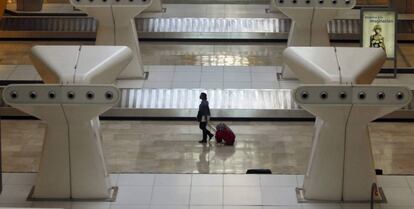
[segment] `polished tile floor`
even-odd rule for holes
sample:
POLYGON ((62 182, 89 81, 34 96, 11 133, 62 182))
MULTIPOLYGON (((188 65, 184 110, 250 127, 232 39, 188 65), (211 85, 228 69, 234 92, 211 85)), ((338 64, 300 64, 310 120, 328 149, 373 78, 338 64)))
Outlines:
MULTIPOLYGON (((227 43, 203 42, 156 42, 144 41, 140 43, 140 48, 143 58, 144 65, 182 65, 205 66, 279 66, 283 64, 282 53, 286 47, 285 43, 255 43, 244 42, 240 43, 236 42, 227 43)), ((31 64, 29 53, 32 46, 37 45, 71 45, 78 44, 93 45, 93 42, 44 41, 28 42, 23 41, 15 42, 8 42, 2 41, 0 44, 0 64, 5 65, 26 65, 31 64)), ((397 63, 399 67, 414 67, 414 44, 410 43, 401 43, 399 46, 397 63)), ((333 43, 333 45, 340 46, 360 46, 355 43, 333 43)), ((390 67, 393 66, 393 62, 387 62, 386 66, 390 67)))
MULTIPOLYGON (((248 168, 267 168, 278 174, 304 174, 308 161, 313 131, 313 122, 292 122, 288 123, 274 122, 227 122, 237 135, 237 144, 233 147, 219 146, 214 143, 204 146, 196 142, 201 138, 200 130, 195 122, 161 121, 102 121, 104 153, 110 173, 128 173, 132 172, 145 173, 245 173, 248 168)), ((371 123, 370 131, 376 168, 382 168, 386 174, 414 174, 414 146, 411 139, 414 134, 414 123, 371 123)), ((42 146, 44 127, 40 121, 10 120, 2 120, 3 169, 8 172, 37 172, 42 146)))
MULTIPOLYGON (((0 197, 0 207, 26 207, 49 208, 80 209, 352 209, 369 209, 369 204, 336 203, 314 204, 298 204, 296 198, 295 189, 303 184, 303 175, 236 175, 166 174, 111 174, 112 184, 119 187, 117 202, 32 202, 25 200, 36 178, 36 173, 5 173, 4 193, 0 197)), ((410 209, 414 207, 414 176, 378 176, 378 183, 383 187, 388 203, 375 206, 379 209, 410 209)))

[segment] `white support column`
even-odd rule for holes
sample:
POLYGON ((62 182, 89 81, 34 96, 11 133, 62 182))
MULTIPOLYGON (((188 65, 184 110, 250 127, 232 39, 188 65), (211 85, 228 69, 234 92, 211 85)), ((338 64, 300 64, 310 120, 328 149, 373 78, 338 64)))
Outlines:
POLYGON ((351 87, 355 84, 370 84, 380 70, 385 60, 385 53, 381 49, 345 47, 290 47, 283 52, 285 62, 296 74, 301 82, 307 84, 324 84, 335 85, 346 84, 350 86, 307 86, 305 91, 309 94, 307 98, 302 98, 297 89, 295 97, 299 104, 317 117, 311 155, 303 186, 304 190, 304 198, 311 200, 340 201, 345 200, 349 201, 358 200, 367 200, 366 195, 370 195, 367 191, 371 186, 374 169, 372 164, 370 164, 371 152, 366 130, 366 124, 374 119, 371 117, 364 119, 362 112, 355 114, 355 105, 351 95, 355 95, 351 87), (364 183, 355 184, 346 178, 355 180, 356 178, 363 179, 364 183), (362 148, 363 152, 354 153, 349 150, 357 150, 362 148), (356 157, 360 159, 367 159, 358 161, 350 158, 356 157), (322 92, 326 93, 327 97, 323 100, 322 92), (349 169, 350 165, 358 169, 349 169), (362 166, 357 166, 360 161, 362 166), (346 94, 342 99, 342 93, 346 94), (358 117, 362 119, 358 123, 358 117))
POLYGON ((64 85, 38 85, 8 85, 3 92, 3 97, 6 103, 29 114, 39 117, 46 123, 45 145, 43 148, 40 171, 31 198, 40 199, 90 199, 103 200, 111 198, 112 192, 109 175, 106 170, 102 150, 100 137, 95 135, 96 130, 92 130, 91 120, 118 103, 120 96, 120 90, 113 86, 97 86, 90 85, 86 86, 64 85))
POLYGON ((105 1, 101 0, 70 0, 71 4, 92 16, 98 20, 98 27, 96 45, 106 45, 127 46, 133 51, 133 57, 131 61, 124 71, 118 76, 118 79, 123 79, 144 78, 144 70, 140 51, 138 38, 134 18, 148 8, 153 4, 153 0, 109 0, 105 1))
POLYGON ((340 85, 336 86, 322 85, 299 86, 293 93, 295 101, 302 107, 322 120, 322 124, 316 132, 309 165, 305 178, 303 188, 303 197, 307 200, 332 201, 343 201, 347 202, 360 201, 369 201, 371 196, 371 185, 376 182, 375 170, 368 129, 368 124, 373 120, 407 105, 411 102, 412 96, 411 92, 408 88, 391 86, 364 86, 340 85))
MULTIPOLYGON (((273 0, 273 5, 286 15, 291 18, 292 22, 288 40, 288 47, 299 46, 330 46, 330 40, 328 32, 328 22, 336 17, 339 10, 352 9, 356 4, 356 0, 273 0)), ((298 77, 285 65, 281 76, 286 79, 294 79, 298 77)))
MULTIPOLYGON (((111 84, 132 58, 132 52, 128 47, 122 46, 36 46, 32 48, 31 58, 35 66, 45 83, 50 84, 60 84, 56 86, 35 86, 29 87, 34 91, 38 92, 38 97, 29 101, 24 105, 20 104, 13 104, 18 108, 30 114, 37 116, 46 122, 48 127, 41 162, 40 171, 32 198, 46 198, 105 199, 111 196, 111 183, 107 172, 102 149, 102 141, 98 116, 118 102, 119 92, 114 87, 74 86, 64 86, 70 84, 81 84, 85 85, 96 84, 111 84), (54 98, 47 96, 50 91, 57 92, 54 98), (112 92, 110 96, 105 95, 108 91, 112 92), (56 112, 51 108, 47 107, 56 107, 56 112), (42 101, 36 104, 30 102, 42 101), (68 96, 70 91, 73 97, 68 96)), ((24 100, 26 93, 19 93, 24 100)), ((11 104, 16 100, 10 99, 11 104)))

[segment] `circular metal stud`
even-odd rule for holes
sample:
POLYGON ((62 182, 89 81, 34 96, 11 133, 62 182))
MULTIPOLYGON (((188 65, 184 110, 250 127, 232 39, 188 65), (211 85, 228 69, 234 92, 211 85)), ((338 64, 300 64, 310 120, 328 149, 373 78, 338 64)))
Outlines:
POLYGON ((385 93, 381 91, 377 93, 377 97, 380 101, 381 100, 385 99, 385 93))
POLYGON ((70 90, 67 94, 67 97, 70 99, 74 99, 75 97, 75 92, 71 91, 70 90))
POLYGON ((346 92, 342 91, 339 93, 339 97, 342 99, 345 99, 347 96, 346 92))
POLYGON ((364 99, 366 98, 366 93, 362 91, 361 90, 358 94, 359 99, 363 100, 364 99))

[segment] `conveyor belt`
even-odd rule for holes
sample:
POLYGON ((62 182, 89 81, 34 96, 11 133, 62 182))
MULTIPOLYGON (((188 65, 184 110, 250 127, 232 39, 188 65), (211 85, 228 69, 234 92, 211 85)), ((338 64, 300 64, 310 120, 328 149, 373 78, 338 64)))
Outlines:
MULTIPOLYGON (((209 96, 211 112, 214 117, 218 118, 273 119, 292 119, 292 120, 313 118, 313 116, 298 106, 291 98, 291 89, 213 89, 209 90, 197 89, 121 89, 122 93, 122 97, 120 103, 115 107, 106 112, 103 116, 107 118, 125 119, 132 118, 192 118, 197 114, 197 110, 199 103, 199 93, 205 90, 209 96)), ((384 117, 386 119, 414 119, 414 104, 413 103, 402 109, 384 117)), ((0 103, 0 111, 2 116, 28 116, 23 113, 5 105, 1 100, 0 103)))
MULTIPOLYGON (((205 39, 242 39, 286 40, 290 29, 291 23, 290 19, 266 18, 137 18, 136 21, 138 35, 142 40, 149 39, 194 39, 198 40, 205 39)), ((15 17, 5 17, 0 22, 0 38, 52 38, 75 39, 94 39, 96 35, 96 30, 97 24, 92 18, 79 16, 77 17, 22 17, 19 16, 15 17)), ((330 21, 328 27, 332 40, 359 40, 360 21, 353 19, 342 19, 330 21)), ((399 35, 399 40, 414 40, 414 20, 400 20, 398 29, 399 35)))

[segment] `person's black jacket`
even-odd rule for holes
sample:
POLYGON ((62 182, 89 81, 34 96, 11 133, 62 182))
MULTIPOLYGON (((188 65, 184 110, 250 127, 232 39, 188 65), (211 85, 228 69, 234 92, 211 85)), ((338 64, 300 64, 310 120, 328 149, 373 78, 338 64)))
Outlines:
POLYGON ((197 116, 197 120, 200 122, 202 122, 202 119, 204 115, 205 117, 206 118, 211 115, 210 113, 209 104, 207 100, 204 100, 200 103, 198 112, 197 116))

